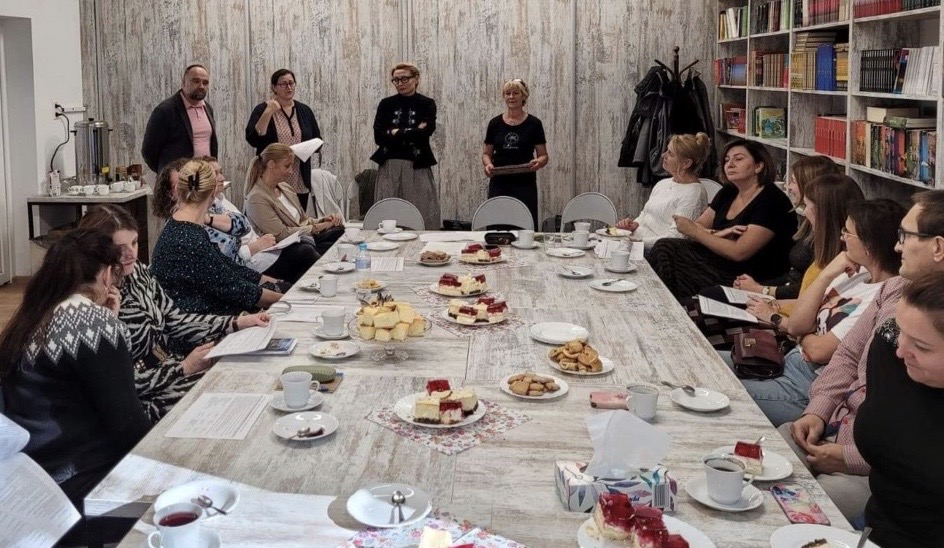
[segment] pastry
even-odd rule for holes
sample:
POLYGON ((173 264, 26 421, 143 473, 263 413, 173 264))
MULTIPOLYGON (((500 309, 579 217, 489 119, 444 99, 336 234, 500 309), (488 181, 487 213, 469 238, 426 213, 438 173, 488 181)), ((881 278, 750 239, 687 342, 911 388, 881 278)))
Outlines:
POLYGON ((439 402, 439 411, 440 415, 439 420, 440 424, 448 425, 457 423, 463 421, 462 405, 460 401, 448 399, 441 399, 439 402))
POLYGON ((537 375, 533 373, 521 373, 507 378, 508 387, 514 394, 522 396, 540 397, 546 394, 560 390, 560 387, 553 378, 537 375))
POLYGON ((548 354, 550 359, 558 363, 559 367, 563 370, 581 373, 595 373, 603 371, 603 364, 598 352, 587 343, 581 340, 574 340, 553 349, 548 354))
POLYGON ((481 244, 470 244, 461 251, 461 259, 468 262, 474 262, 483 263, 496 262, 501 259, 501 250, 498 246, 487 249, 481 244))
POLYGON ((451 273, 447 273, 442 275, 437 285, 437 291, 442 294, 452 296, 463 296, 480 293, 486 291, 486 277, 482 274, 475 274, 477 275, 466 274, 459 276, 451 273))
POLYGON ((464 387, 452 391, 450 398, 460 402, 463 416, 468 416, 475 412, 478 406, 478 399, 473 389, 468 387, 464 387))
POLYGON ((358 331, 362 339, 385 342, 391 340, 402 341, 411 336, 422 336, 426 329, 426 321, 408 303, 389 300, 380 303, 361 307, 357 314, 358 331))
POLYGON ((503 301, 498 300, 493 297, 481 297, 475 301, 464 301, 456 299, 451 300, 447 309, 447 314, 459 323, 470 325, 478 323, 497 323, 505 321, 508 309, 507 304, 503 301))
POLYGON ((762 463, 763 457, 763 448, 759 445, 740 441, 735 444, 734 456, 745 465, 745 471, 749 474, 756 476, 762 474, 763 467, 762 463))
POLYGON ((589 532, 598 539, 613 540, 634 548, 688 548, 688 542, 679 535, 669 534, 662 519, 662 511, 648 506, 633 506, 626 493, 601 493, 593 514, 594 526, 589 532))
POLYGON ((452 544, 452 538, 448 531, 433 529, 428 527, 424 527, 418 548, 449 548, 452 544))
POLYGON ((420 259, 421 262, 436 263, 448 261, 450 259, 450 255, 442 251, 426 251, 421 254, 420 259))
POLYGON ((474 413, 478 406, 478 399, 473 389, 468 387, 460 388, 453 390, 447 379, 431 379, 426 386, 426 395, 415 400, 413 410, 414 421, 427 424, 454 424, 460 422, 466 417, 474 413))
POLYGON ((440 424, 440 399, 429 396, 428 397, 420 398, 415 401, 413 408, 413 420, 419 423, 436 424, 440 424))

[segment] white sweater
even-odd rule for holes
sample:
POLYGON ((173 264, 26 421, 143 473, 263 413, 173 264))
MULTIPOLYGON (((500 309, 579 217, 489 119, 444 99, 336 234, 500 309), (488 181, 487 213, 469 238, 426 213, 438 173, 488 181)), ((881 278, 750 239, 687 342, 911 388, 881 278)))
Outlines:
POLYGON ((647 248, 651 247, 660 238, 672 237, 679 238, 683 237, 678 231, 673 219, 673 215, 679 215, 692 219, 696 219, 704 212, 708 205, 706 189, 699 183, 677 183, 669 177, 658 182, 654 187, 641 213, 634 221, 640 225, 634 233, 634 237, 641 238, 647 248))

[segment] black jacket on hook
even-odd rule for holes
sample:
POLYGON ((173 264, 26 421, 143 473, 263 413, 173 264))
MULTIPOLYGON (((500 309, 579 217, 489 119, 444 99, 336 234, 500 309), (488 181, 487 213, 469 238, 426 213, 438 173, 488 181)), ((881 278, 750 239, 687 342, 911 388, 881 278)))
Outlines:
MULTIPOLYGON (((667 69, 657 65, 650 68, 643 80, 634 88, 637 98, 622 145, 618 165, 622 167, 637 167, 637 182, 650 188, 659 180, 669 175, 661 167, 661 155, 667 145, 671 135, 704 132, 713 138, 714 128, 706 87, 699 77, 690 74, 684 82, 677 81, 667 69)), ((713 177, 717 166, 717 155, 713 147, 700 173, 701 177, 713 177)))

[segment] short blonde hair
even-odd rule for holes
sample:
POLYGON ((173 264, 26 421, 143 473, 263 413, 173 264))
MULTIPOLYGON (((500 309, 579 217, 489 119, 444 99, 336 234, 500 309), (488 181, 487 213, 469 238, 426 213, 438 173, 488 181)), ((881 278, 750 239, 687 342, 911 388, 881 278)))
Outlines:
POLYGON ((676 155, 681 158, 690 160, 692 164, 690 171, 697 174, 707 159, 711 149, 711 140, 707 134, 703 132, 695 134, 676 134, 671 136, 668 144, 673 147, 676 155))
POLYGON ((526 104, 530 94, 527 84, 523 80, 515 78, 517 79, 510 79, 504 82, 501 89, 502 96, 503 94, 510 89, 515 89, 520 92, 523 98, 522 104, 526 104))
POLYGON ((190 160, 179 169, 176 190, 176 194, 180 203, 197 204, 204 202, 207 198, 215 193, 216 185, 216 175, 210 163, 200 160, 190 160))
POLYGON ((401 62, 394 66, 391 70, 391 76, 398 70, 408 70, 412 77, 420 77, 420 72, 417 66, 412 63, 406 62, 401 62))

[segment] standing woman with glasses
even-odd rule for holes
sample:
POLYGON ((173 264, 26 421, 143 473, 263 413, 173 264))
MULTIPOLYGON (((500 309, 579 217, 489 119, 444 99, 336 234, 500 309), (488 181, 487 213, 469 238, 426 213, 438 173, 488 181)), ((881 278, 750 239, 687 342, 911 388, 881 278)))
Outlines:
MULTIPOLYGON (((291 70, 282 68, 273 73, 270 79, 273 98, 256 106, 251 114, 245 130, 246 141, 255 148, 257 156, 270 144, 278 142, 289 146, 304 141, 321 137, 321 133, 313 111, 308 105, 295 100, 296 78, 291 70)), ((311 184, 311 160, 303 162, 295 158, 292 170, 285 182, 289 183, 298 196, 302 209, 307 209, 311 184)))
POLYGON ((417 207, 422 213, 427 229, 438 230, 441 226, 441 215, 438 189, 435 184, 431 167, 437 163, 428 140, 436 129, 436 102, 432 99, 416 92, 420 74, 417 67, 410 63, 400 63, 391 70, 391 82, 395 87, 398 94, 382 99, 378 106, 373 126, 375 139, 378 149, 371 157, 379 166, 375 190, 375 201, 392 197, 404 199, 417 207))
POLYGON ((538 197, 536 172, 546 166, 549 159, 546 146, 546 139, 542 121, 524 110, 530 93, 527 85, 521 79, 513 79, 505 82, 502 87, 502 96, 505 103, 505 112, 491 120, 488 125, 484 142, 482 158, 485 175, 490 178, 488 198, 499 196, 511 196, 521 201, 530 209, 536 231, 540 229, 538 221, 538 197), (527 165, 520 173, 495 175, 495 166, 527 165))

